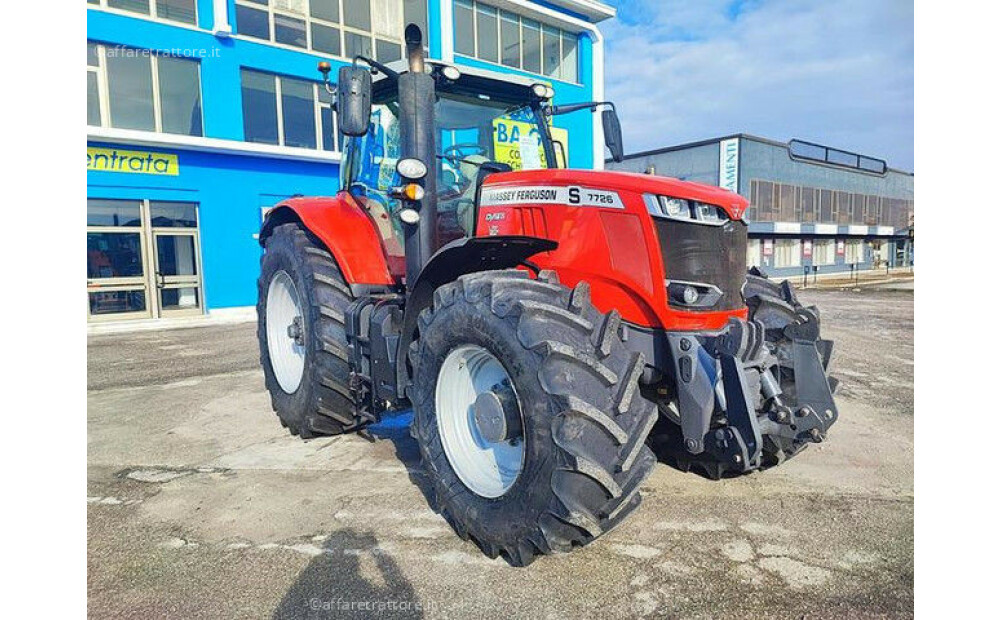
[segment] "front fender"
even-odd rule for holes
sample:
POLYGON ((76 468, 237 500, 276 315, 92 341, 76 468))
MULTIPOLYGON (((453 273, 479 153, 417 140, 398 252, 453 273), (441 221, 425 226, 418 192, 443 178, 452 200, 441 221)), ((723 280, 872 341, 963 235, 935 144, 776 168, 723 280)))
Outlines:
POLYGON ((350 284, 381 285, 393 285, 398 282, 393 276, 382 240, 369 216, 343 191, 332 197, 308 197, 292 198, 281 202, 269 212, 262 226, 259 238, 262 247, 275 226, 294 221, 299 222, 322 242, 334 257, 346 281, 350 284))
MULTIPOLYGON (((439 286, 455 280, 462 275, 475 272, 513 268, 524 264, 527 259, 541 252, 552 251, 558 247, 558 243, 548 239, 526 236, 513 235, 507 236, 465 237, 451 242, 438 250, 423 268, 410 290, 404 314, 404 320, 398 353, 404 360, 410 344, 414 339, 419 313, 432 304, 434 292, 439 286)), ((407 364, 397 364, 397 386, 408 386, 407 364)))

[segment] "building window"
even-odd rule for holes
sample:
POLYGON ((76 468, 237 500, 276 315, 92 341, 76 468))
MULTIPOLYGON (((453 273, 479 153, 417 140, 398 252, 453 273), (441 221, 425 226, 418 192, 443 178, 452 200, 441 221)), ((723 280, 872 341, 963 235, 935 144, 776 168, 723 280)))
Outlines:
POLYGON ((761 257, 761 244, 760 239, 749 239, 747 246, 747 257, 746 264, 747 268, 757 266, 761 266, 762 262, 761 257))
POLYGON ((88 0, 88 4, 96 6, 138 14, 160 19, 195 25, 197 21, 197 0, 88 0))
POLYGON ((812 256, 813 264, 818 266, 827 265, 833 265, 835 262, 835 242, 831 239, 826 240, 814 240, 813 245, 812 256))
POLYGON ((331 97, 323 85, 315 82, 246 69, 241 69, 241 75, 244 136, 245 141, 283 146, 331 151, 337 150, 333 112, 330 106, 331 97))
POLYGON ((905 228, 914 205, 912 200, 885 197, 772 182, 759 179, 750 179, 750 206, 747 212, 747 219, 760 222, 797 221, 808 223, 860 225, 872 226, 877 225, 905 228))
POLYGON ((518 15, 475 0, 454 0, 454 11, 455 51, 459 54, 569 82, 579 82, 577 35, 518 15))
POLYGON ((775 241, 774 248, 774 258, 775 262, 774 266, 779 268, 784 267, 797 267, 801 265, 801 242, 797 239, 780 239, 775 241))
POLYGON ((236 0, 236 27, 238 34, 288 46, 351 59, 358 55, 373 57, 382 62, 389 62, 403 58, 403 33, 405 25, 413 22, 419 26, 427 40, 427 0, 236 0))
POLYGON ((197 136, 203 136, 200 76, 200 67, 197 61, 124 46, 109 46, 88 42, 87 59, 88 125, 197 136))
POLYGON ((863 240, 851 240, 847 240, 845 246, 845 263, 850 264, 858 264, 864 262, 863 240))

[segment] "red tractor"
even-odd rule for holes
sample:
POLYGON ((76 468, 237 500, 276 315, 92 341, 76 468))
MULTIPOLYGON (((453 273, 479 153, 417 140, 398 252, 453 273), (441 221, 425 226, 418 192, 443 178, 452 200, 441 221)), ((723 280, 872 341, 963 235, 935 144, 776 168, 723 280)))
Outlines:
POLYGON ((788 282, 774 283, 758 272, 745 273, 747 200, 718 188, 647 175, 558 169, 557 156, 565 147, 552 139, 551 116, 601 108, 605 142, 615 159, 622 158, 621 130, 612 104, 602 101, 555 107, 550 86, 491 72, 424 61, 419 28, 406 29, 408 59, 390 67, 362 56, 338 72, 335 103, 343 146, 341 190, 334 197, 289 199, 272 209, 263 223, 258 335, 267 388, 281 423, 302 438, 361 430, 388 411, 414 409, 411 433, 418 443, 437 509, 464 539, 473 539, 487 555, 525 566, 537 556, 586 544, 623 521, 640 504, 639 488, 657 460, 651 447, 685 471, 693 468, 713 478, 770 467, 823 439, 838 415, 827 370, 833 343, 820 338, 818 310, 799 305, 788 282))

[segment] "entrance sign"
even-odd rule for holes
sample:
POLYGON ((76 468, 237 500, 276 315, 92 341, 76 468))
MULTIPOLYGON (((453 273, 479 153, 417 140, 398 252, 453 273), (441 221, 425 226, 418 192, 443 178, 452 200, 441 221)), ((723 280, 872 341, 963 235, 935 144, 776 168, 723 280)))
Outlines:
POLYGON ((132 173, 175 176, 179 174, 178 156, 174 154, 140 151, 135 151, 110 148, 87 147, 87 171, 94 171, 132 173))

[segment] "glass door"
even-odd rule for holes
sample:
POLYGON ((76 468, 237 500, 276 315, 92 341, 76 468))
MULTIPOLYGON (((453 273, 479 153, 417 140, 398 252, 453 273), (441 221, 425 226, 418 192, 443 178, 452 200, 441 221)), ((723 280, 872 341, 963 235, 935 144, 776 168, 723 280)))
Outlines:
POLYGON ((202 313, 204 308, 201 274, 197 203, 131 200, 88 199, 88 263, 87 268, 88 318, 93 321, 167 317, 202 313))
POLYGON ((149 207, 154 263, 154 285, 156 289, 156 302, 159 316, 173 316, 189 314, 199 314, 203 312, 200 260, 197 223, 197 205, 193 203, 150 201, 149 207))
POLYGON ((199 270, 197 264, 197 240, 195 234, 185 233, 172 233, 154 232, 154 242, 156 250, 155 284, 157 291, 157 301, 161 316, 196 313, 201 313, 199 270))
POLYGON ((148 254, 145 250, 142 201, 89 199, 88 203, 87 220, 87 275, 88 319, 95 320, 134 318, 151 318, 152 314, 152 301, 149 294, 148 279, 148 254))

